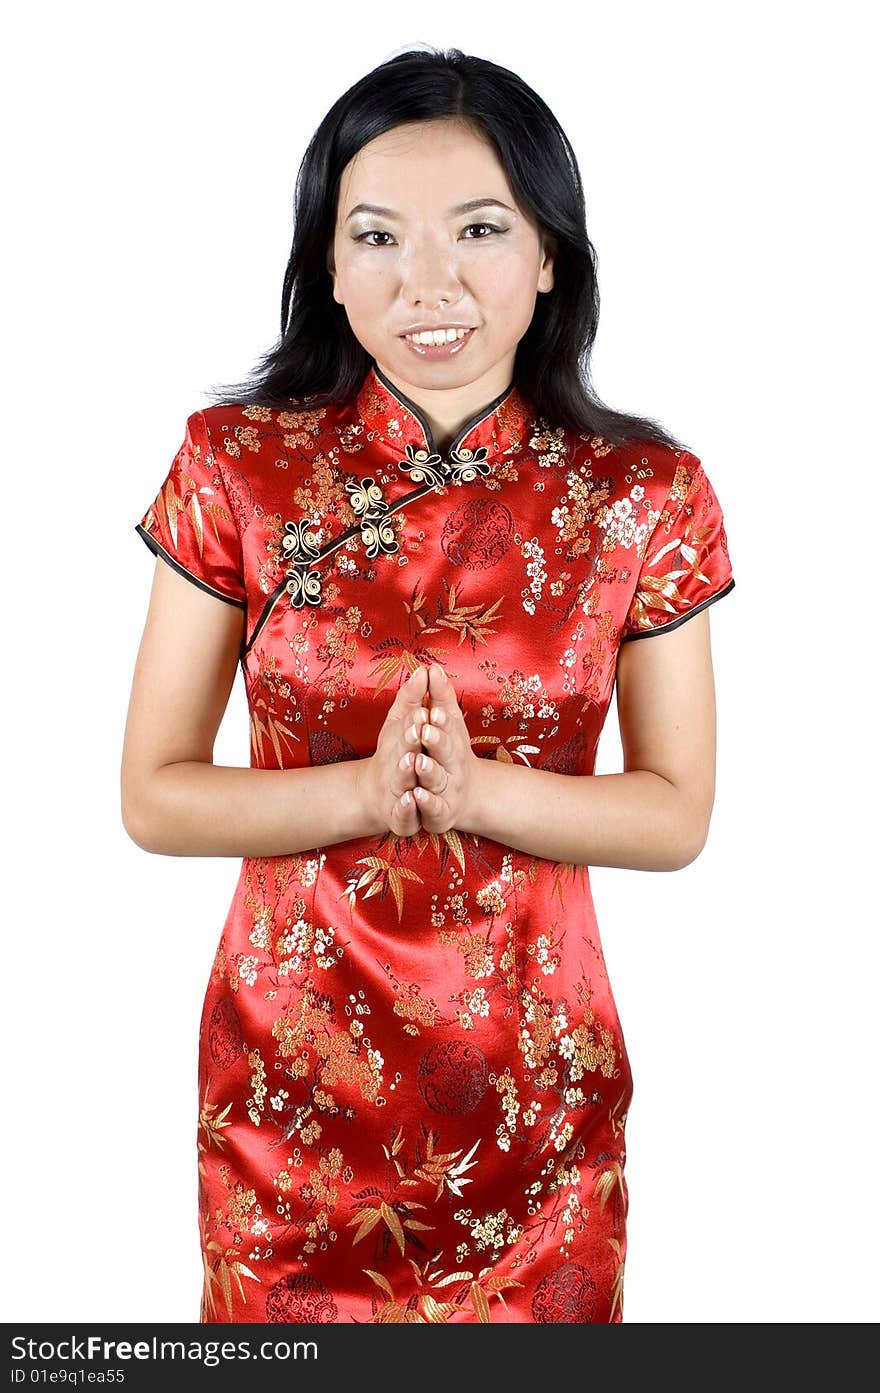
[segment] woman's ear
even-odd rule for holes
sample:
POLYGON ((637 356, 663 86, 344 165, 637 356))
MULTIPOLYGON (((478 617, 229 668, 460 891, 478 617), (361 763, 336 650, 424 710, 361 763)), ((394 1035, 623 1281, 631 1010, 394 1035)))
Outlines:
POLYGON ((559 243, 554 233, 544 231, 541 237, 541 247, 543 258, 539 274, 538 289, 539 293, 545 293, 553 289, 554 281, 554 265, 559 243))

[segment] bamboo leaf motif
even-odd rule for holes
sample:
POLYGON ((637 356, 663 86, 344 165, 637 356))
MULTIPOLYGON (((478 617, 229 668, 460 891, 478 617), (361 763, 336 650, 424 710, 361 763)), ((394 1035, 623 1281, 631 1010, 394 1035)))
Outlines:
POLYGON ((470 1178, 463 1173, 477 1163, 471 1159, 479 1143, 479 1138, 464 1158, 457 1165, 453 1164, 461 1154, 460 1150, 455 1152, 433 1155, 434 1133, 430 1133, 425 1161, 415 1173, 418 1177, 438 1186, 434 1198, 439 1199, 445 1186, 454 1194, 461 1197, 461 1186, 470 1183, 470 1178))
POLYGON ((436 1288, 442 1288, 457 1282, 473 1280, 473 1273, 469 1271, 457 1271, 435 1280, 432 1279, 432 1285, 436 1288))
POLYGON ((215 537, 220 541, 220 535, 217 523, 218 519, 231 524, 234 520, 228 510, 214 499, 206 499, 201 501, 201 512, 211 519, 215 537))
POLYGON ((362 1269, 389 1297, 393 1299, 393 1291, 389 1282, 383 1275, 370 1269, 362 1269))
POLYGON ((381 1215, 397 1243, 401 1253, 404 1254, 405 1239, 402 1225, 399 1216, 388 1203, 383 1201, 380 1208, 381 1215))
POLYGON ((624 1280, 624 1262, 621 1258, 621 1246, 619 1240, 614 1237, 609 1237, 608 1242, 616 1256, 618 1264, 615 1270, 612 1289, 612 1301, 610 1315, 611 1320, 617 1311, 622 1311, 624 1280))
MULTIPOLYGON (((354 887, 354 894, 368 883, 370 887, 363 896, 364 900, 376 894, 386 895, 390 889, 397 906, 399 919, 402 918, 403 904, 403 880, 411 880, 424 883, 418 874, 407 867, 393 866, 382 858, 374 856, 366 856, 354 864, 367 866, 367 870, 362 874, 354 887)), ((348 896, 353 892, 347 888, 339 897, 348 896)))
POLYGON ((675 537, 666 542, 645 565, 654 568, 658 567, 663 558, 670 554, 678 554, 685 564, 662 575, 645 573, 640 576, 631 609, 633 629, 651 629, 649 611, 654 610, 669 614, 685 614, 693 602, 682 594, 676 583, 684 578, 692 578, 705 585, 711 585, 711 578, 700 569, 699 559, 713 530, 709 524, 685 532, 685 537, 675 537))
POLYGON ((459 631, 459 647, 466 638, 486 644, 486 635, 494 634, 498 631, 490 626, 502 601, 501 597, 489 608, 485 609, 478 605, 455 607, 455 591, 450 594, 449 612, 445 615, 440 615, 435 622, 438 627, 459 631))
MULTIPOLYGON (((412 1257, 408 1259, 416 1288, 405 1302, 396 1298, 390 1282, 380 1274, 368 1269, 362 1269, 378 1285, 388 1298, 373 1318, 376 1323, 410 1321, 414 1318, 431 1323, 444 1323, 460 1313, 469 1297, 481 1323, 490 1321, 490 1300, 495 1295, 504 1307, 503 1288, 522 1287, 522 1283, 513 1277, 501 1275, 490 1264, 476 1273, 461 1268, 445 1274, 438 1262, 441 1255, 438 1251, 420 1267, 412 1257), (459 1288, 450 1299, 438 1299, 440 1293, 451 1287, 459 1288)), ((452 1155, 433 1156, 436 1134, 430 1131, 427 1136, 427 1160, 448 1163, 452 1155)), ((404 1227, 414 1227, 409 1218, 404 1217, 404 1227)))
POLYGON ((516 1279, 499 1274, 489 1276, 482 1283, 483 1289, 492 1294, 500 1294, 500 1290, 515 1286, 521 1287, 523 1284, 516 1279))
POLYGON ((199 499, 195 488, 190 496, 190 510, 192 514, 193 527, 197 542, 199 557, 203 557, 204 547, 204 535, 202 513, 199 499))
POLYGON ((380 678, 373 692, 374 697, 393 681, 397 676, 405 672, 407 678, 413 674, 422 661, 428 667, 432 661, 439 660, 439 656, 435 649, 424 648, 420 649, 420 654, 413 654, 401 646, 395 646, 394 651, 387 652, 377 660, 371 676, 380 678))
POLYGON ((254 702, 250 723, 251 729, 251 738, 255 752, 262 765, 264 758, 263 738, 268 735, 274 749, 279 767, 284 767, 284 759, 281 747, 281 740, 285 741, 290 752, 295 744, 300 743, 300 739, 283 721, 279 721, 264 699, 261 698, 254 702), (265 723, 256 712, 259 707, 266 711, 265 723))
POLYGON ((600 1209, 604 1209, 605 1204, 614 1186, 615 1178, 612 1171, 604 1171, 596 1179, 594 1187, 594 1193, 600 1200, 600 1209))
POLYGON ((564 904, 564 894, 563 881, 578 880, 583 887, 587 878, 587 868, 580 864, 560 862, 554 864, 552 872, 553 888, 553 896, 560 899, 560 904, 564 904))
POLYGON ((388 1302, 380 1309, 375 1318, 376 1323, 405 1323, 407 1318, 406 1312, 404 1307, 398 1303, 394 1302, 388 1302))
POLYGON ((668 542, 661 548, 657 552, 649 564, 656 567, 665 554, 676 551, 681 545, 681 538, 674 538, 668 542))
POLYGON ((642 587, 649 599, 653 598, 664 603, 661 606, 673 610, 674 606, 668 602, 676 599, 683 607, 687 603, 679 592, 676 582, 684 572, 670 572, 663 576, 647 576, 642 578, 642 587))
POLYGON ((225 1260, 221 1260, 218 1273, 221 1289, 228 1313, 231 1319, 232 1311, 232 1294, 230 1272, 225 1260))
POLYGON ((353 1216, 349 1221, 349 1225, 361 1224, 352 1241, 353 1245, 357 1243, 371 1231, 381 1220, 382 1216, 379 1209, 369 1208, 353 1216))
POLYGON ((227 1120, 232 1104, 231 1100, 221 1113, 217 1113, 218 1104, 209 1104, 205 1101, 202 1107, 199 1119, 199 1124, 204 1130, 209 1145, 213 1144, 221 1149, 225 1147, 226 1141, 222 1134, 223 1130, 231 1125, 231 1121, 227 1120))
POLYGON ((625 1182, 622 1168, 619 1161, 615 1161, 612 1167, 600 1173, 595 1179, 593 1192, 600 1200, 600 1210, 603 1210, 608 1199, 615 1189, 619 1189, 622 1199, 626 1198, 625 1182))
POLYGON ((440 1303, 429 1293, 424 1293, 420 1299, 421 1307, 428 1323, 446 1323, 448 1315, 452 1314, 456 1309, 453 1303, 446 1302, 440 1303))
POLYGON ((403 909, 403 893, 401 881, 397 868, 393 868, 389 870, 388 878, 394 897, 397 909, 399 922, 402 921, 403 909))
POLYGON ((465 855, 460 836, 456 829, 452 828, 446 831, 443 835, 447 845, 449 846, 464 875, 466 871, 465 855))
POLYGON ((229 1320, 233 1320, 233 1296, 232 1281, 234 1277, 242 1301, 246 1304, 246 1297, 241 1279, 244 1276, 259 1283, 260 1279, 237 1257, 237 1251, 234 1247, 224 1251, 215 1239, 205 1243, 203 1249, 204 1279, 204 1301, 211 1314, 216 1314, 216 1303, 213 1289, 214 1285, 218 1285, 223 1296, 229 1320), (214 1263, 209 1262, 208 1252, 216 1252, 220 1255, 214 1263))
POLYGON ((479 1284, 476 1281, 471 1284, 470 1293, 473 1306, 481 1322, 488 1323, 491 1321, 488 1299, 479 1284))
POLYGON ((169 477, 165 486, 164 495, 160 492, 160 498, 164 503, 169 535, 171 536, 174 547, 178 548, 177 515, 182 506, 176 492, 172 481, 169 477))

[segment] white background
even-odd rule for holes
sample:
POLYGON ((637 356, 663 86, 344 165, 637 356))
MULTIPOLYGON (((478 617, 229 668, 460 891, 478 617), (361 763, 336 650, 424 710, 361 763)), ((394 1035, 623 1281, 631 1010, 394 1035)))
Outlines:
MULTIPOLYGON (((718 694, 717 798, 708 846, 678 874, 593 870, 596 907, 636 1082, 628 1129, 629 1233, 626 1322, 864 1322, 878 1319, 876 694, 869 657, 877 642, 877 225, 871 190, 877 114, 868 4, 585 4, 566 10, 450 2, 431 9, 389 2, 338 9, 275 3, 21 6, 8 26, 3 90, 4 214, 5 757, 3 1265, 6 1321, 197 1321, 200 1289, 195 1160, 197 1024, 210 965, 238 872, 237 860, 149 856, 126 837, 119 810, 119 765, 129 689, 155 562, 134 530, 210 386, 243 379, 277 335, 296 172, 309 137, 335 98, 368 70, 411 44, 453 45, 517 70, 553 107, 580 161, 603 298, 593 377, 608 404, 659 418, 700 455, 724 508, 737 588, 710 610, 718 694)), ((218 763, 248 764, 246 708, 240 673, 214 755, 218 763)), ((621 767, 614 709, 600 746, 600 773, 621 767)))

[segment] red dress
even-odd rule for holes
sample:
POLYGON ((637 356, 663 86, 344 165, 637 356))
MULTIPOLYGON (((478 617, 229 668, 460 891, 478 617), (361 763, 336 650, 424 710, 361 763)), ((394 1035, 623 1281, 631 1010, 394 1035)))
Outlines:
MULTIPOLYGON (((200 1028, 198 1152, 205 1322, 620 1322, 627 1204, 624 1128, 633 1085, 602 952, 587 868, 536 857, 454 829, 442 835, 374 836, 276 857, 245 857, 209 978, 200 1028)), ((619 644, 672 629, 734 588, 722 512, 698 458, 649 441, 618 446, 538 420, 516 384, 465 424, 445 459, 434 453, 428 423, 373 363, 354 401, 315 411, 212 406, 189 416, 184 442, 137 530, 151 549, 195 583, 246 613, 241 665, 250 713, 253 767, 290 769, 371 755, 397 688, 420 663, 440 662, 451 679, 478 756, 574 776, 590 775, 613 688, 619 644)))

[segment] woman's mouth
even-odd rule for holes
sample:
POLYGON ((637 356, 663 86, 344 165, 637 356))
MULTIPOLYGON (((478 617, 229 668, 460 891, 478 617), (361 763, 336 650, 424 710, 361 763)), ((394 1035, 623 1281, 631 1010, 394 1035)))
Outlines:
POLYGON ((434 359, 448 358, 460 352, 469 341, 476 328, 427 331, 423 334, 417 334, 402 336, 409 349, 419 356, 434 359))

